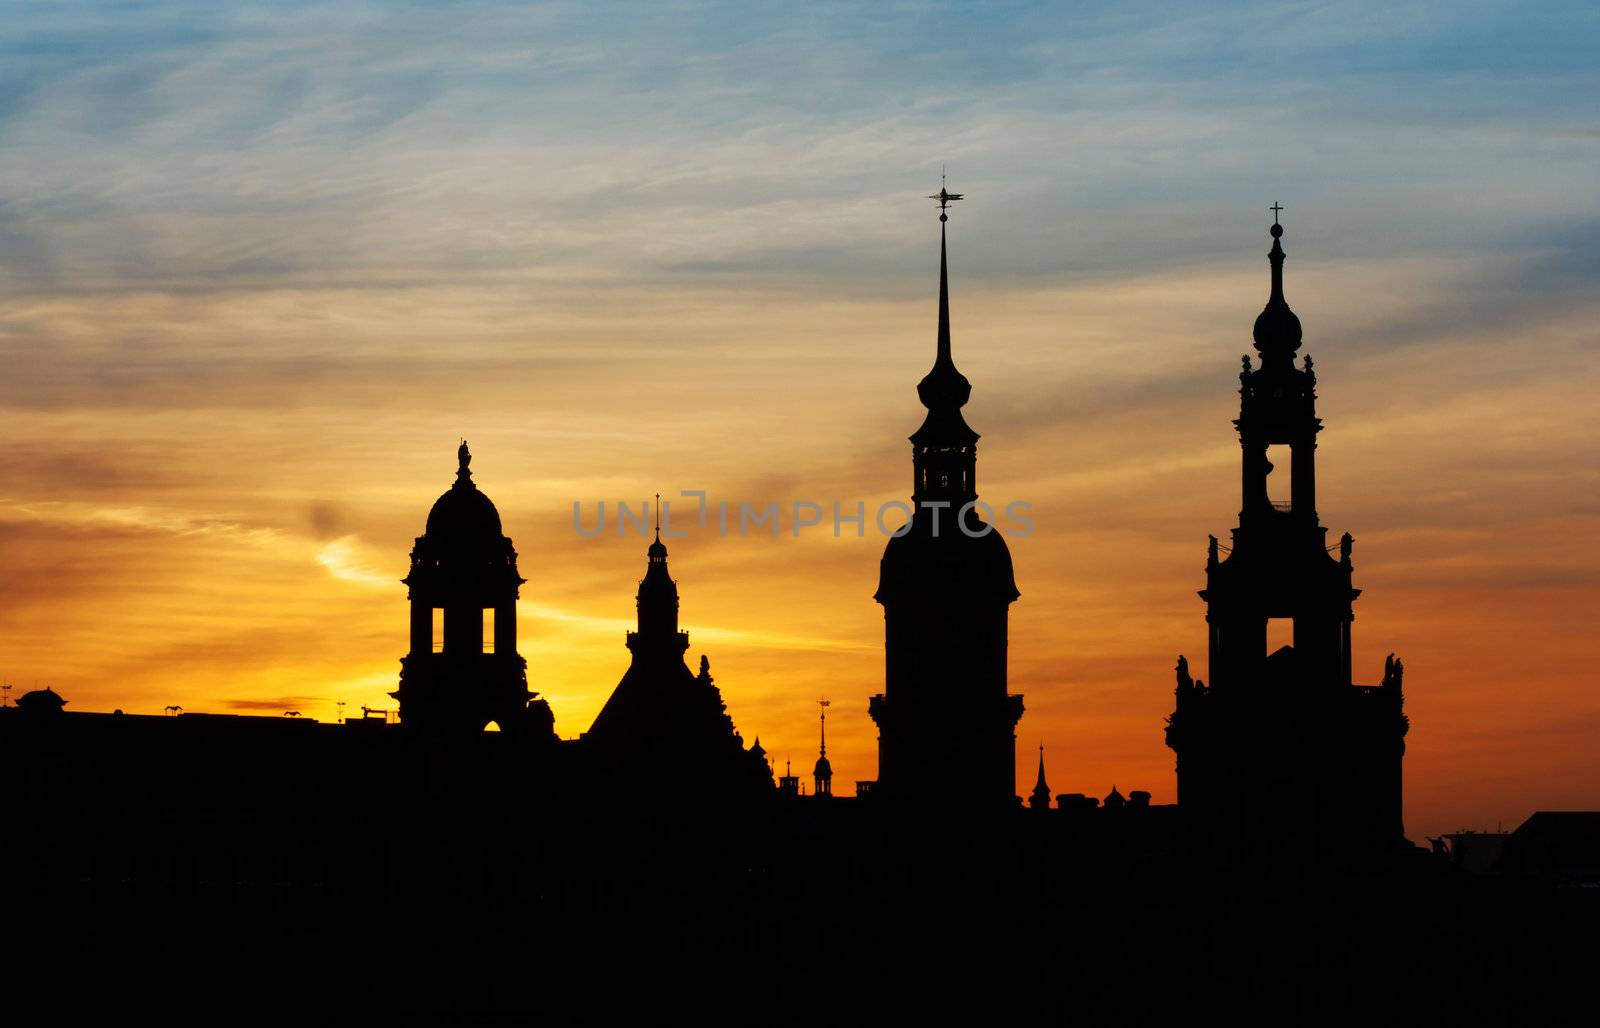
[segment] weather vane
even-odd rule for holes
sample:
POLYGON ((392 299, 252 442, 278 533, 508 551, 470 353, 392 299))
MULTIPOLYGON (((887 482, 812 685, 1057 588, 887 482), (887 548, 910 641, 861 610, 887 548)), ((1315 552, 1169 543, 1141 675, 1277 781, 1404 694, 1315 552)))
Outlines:
POLYGON ((1278 202, 1276 201, 1271 207, 1267 208, 1274 213, 1274 225, 1278 224, 1278 215, 1281 210, 1286 209, 1278 202))
POLYGON ((938 194, 931 194, 928 198, 938 201, 940 212, 940 222, 948 221, 946 210, 951 203, 964 199, 964 194, 956 193, 950 193, 945 186, 945 172, 941 166, 941 188, 938 194))

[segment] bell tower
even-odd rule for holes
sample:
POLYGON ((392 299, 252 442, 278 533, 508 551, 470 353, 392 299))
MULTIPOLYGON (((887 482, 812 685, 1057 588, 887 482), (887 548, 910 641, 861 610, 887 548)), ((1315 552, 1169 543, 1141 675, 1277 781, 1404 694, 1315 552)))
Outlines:
POLYGON ((916 389, 928 415, 912 437, 914 515, 885 547, 875 599, 883 606, 885 622, 885 690, 870 700, 869 713, 879 728, 880 768, 874 794, 891 803, 938 803, 957 810, 1007 810, 1015 804, 1015 729, 1023 711, 1022 697, 1007 692, 1008 610, 1018 596, 1009 549, 999 532, 981 517, 975 481, 977 435, 961 414, 972 388, 952 360, 946 229, 948 205, 963 198, 944 189, 932 197, 940 205, 941 251, 935 363, 916 389))
POLYGON ((1241 511, 1229 548, 1210 538, 1206 589, 1210 686, 1191 676, 1186 659, 1179 657, 1175 711, 1169 720, 1167 743, 1176 752, 1179 807, 1213 847, 1229 853, 1371 854, 1402 845, 1401 762, 1408 723, 1402 712, 1401 663, 1390 657, 1380 686, 1356 686, 1352 680, 1353 566, 1353 539, 1347 533, 1331 548, 1316 507, 1315 458, 1322 424, 1315 411, 1317 378, 1309 355, 1297 364, 1303 326, 1284 298, 1282 227, 1275 219, 1271 232, 1269 300, 1253 326, 1259 367, 1244 356, 1240 376, 1241 511))
POLYGON ((493 720, 505 732, 531 731, 536 735, 551 736, 550 708, 527 689, 526 662, 517 651, 516 601, 523 579, 519 576, 512 541, 503 534, 496 505, 472 483, 470 449, 464 440, 458 450, 458 469, 453 486, 432 505, 423 535, 416 538, 406 579, 411 607, 409 652, 401 660, 400 686, 391 695, 399 701, 401 723, 410 730, 436 735, 462 735, 480 732, 493 720))

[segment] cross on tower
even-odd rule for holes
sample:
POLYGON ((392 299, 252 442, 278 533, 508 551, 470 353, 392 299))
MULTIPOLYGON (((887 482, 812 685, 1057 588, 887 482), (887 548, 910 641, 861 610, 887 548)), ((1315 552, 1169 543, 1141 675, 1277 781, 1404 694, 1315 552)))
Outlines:
POLYGON ((1275 201, 1274 205, 1268 208, 1270 210, 1274 213, 1274 225, 1278 224, 1278 215, 1281 210, 1285 209, 1279 202, 1275 201))
POLYGON ((940 211, 940 222, 948 221, 946 210, 951 203, 964 199, 964 194, 950 193, 947 189, 945 183, 945 173, 941 167, 941 188, 938 194, 931 194, 928 198, 937 200, 940 211))

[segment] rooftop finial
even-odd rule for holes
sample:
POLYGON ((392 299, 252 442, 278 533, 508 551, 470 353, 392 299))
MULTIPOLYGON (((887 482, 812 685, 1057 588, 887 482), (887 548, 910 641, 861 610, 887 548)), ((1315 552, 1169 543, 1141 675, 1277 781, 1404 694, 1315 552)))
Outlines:
POLYGON ((937 200, 940 212, 939 219, 942 223, 948 220, 946 211, 951 203, 964 199, 964 194, 947 192, 944 167, 941 165, 941 190, 936 194, 931 194, 928 198, 937 200))
POLYGON ((647 549, 647 557, 650 565, 663 564, 663 573, 668 554, 667 549, 661 540, 661 511, 660 494, 656 493, 655 527, 655 538, 647 549))
POLYGON ((458 450, 458 467, 457 484, 464 486, 470 485, 471 474, 469 467, 472 457, 466 440, 462 437, 458 450))
POLYGON ((1279 221, 1278 214, 1284 209, 1282 205, 1276 201, 1273 205, 1268 208, 1274 213, 1274 225, 1278 225, 1279 221))
POLYGON ((826 757, 826 744, 825 725, 827 708, 831 705, 830 701, 826 699, 819 700, 820 716, 820 738, 819 757, 826 757))

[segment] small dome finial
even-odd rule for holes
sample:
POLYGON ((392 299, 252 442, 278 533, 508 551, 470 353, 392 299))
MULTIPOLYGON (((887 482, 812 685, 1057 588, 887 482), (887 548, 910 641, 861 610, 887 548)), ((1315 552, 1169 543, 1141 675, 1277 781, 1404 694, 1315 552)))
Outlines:
POLYGON ((462 437, 458 450, 458 462, 457 485, 465 487, 470 487, 471 472, 469 467, 472 458, 466 440, 462 437))

